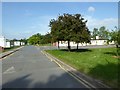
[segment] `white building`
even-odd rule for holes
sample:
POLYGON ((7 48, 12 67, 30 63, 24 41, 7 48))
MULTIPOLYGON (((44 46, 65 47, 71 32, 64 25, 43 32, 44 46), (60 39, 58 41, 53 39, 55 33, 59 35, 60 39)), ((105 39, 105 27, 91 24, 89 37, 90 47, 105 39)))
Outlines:
POLYGON ((9 48, 11 47, 10 41, 6 41, 6 46, 4 47, 9 48))
POLYGON ((26 45, 25 44, 24 42, 20 42, 21 47, 22 45, 26 45))
POLYGON ((14 41, 14 46, 20 46, 20 41, 14 41))
MULTIPOLYGON (((90 43, 83 43, 81 44, 80 42, 78 46, 82 46, 95 45, 107 45, 107 40, 103 40, 99 39, 99 35, 98 37, 97 35, 95 40, 91 38, 91 39, 90 43)), ((68 46, 68 42, 66 41, 59 41, 59 46, 66 46, 64 47, 68 46)), ((72 41, 70 42, 70 46, 77 46, 77 43, 76 43, 72 41)), ((57 42, 53 44, 55 45, 53 46, 58 46, 58 42, 57 42)), ((112 42, 109 42, 109 44, 115 44, 113 40, 112 42)))
POLYGON ((1 36, 0 37, 0 45, 1 47, 5 47, 6 45, 6 41, 5 37, 1 36))

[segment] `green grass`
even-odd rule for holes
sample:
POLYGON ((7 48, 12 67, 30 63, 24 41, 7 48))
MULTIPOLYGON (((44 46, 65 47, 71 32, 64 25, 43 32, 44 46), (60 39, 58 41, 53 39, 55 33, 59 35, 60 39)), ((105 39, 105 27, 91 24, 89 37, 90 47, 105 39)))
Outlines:
POLYGON ((77 50, 73 50, 70 52, 69 52, 66 50, 47 50, 47 52, 51 54, 64 62, 75 68, 81 72, 82 72, 94 78, 101 80, 106 84, 112 87, 117 87, 118 85, 118 58, 113 57, 117 55, 117 49, 115 48, 98 48, 100 49, 96 48, 98 49, 85 49, 77 50))
POLYGON ((21 46, 14 46, 16 47, 6 48, 5 48, 3 52, 6 52, 17 48, 21 46))
POLYGON ((39 44, 39 46, 51 46, 51 43, 47 44, 39 44))

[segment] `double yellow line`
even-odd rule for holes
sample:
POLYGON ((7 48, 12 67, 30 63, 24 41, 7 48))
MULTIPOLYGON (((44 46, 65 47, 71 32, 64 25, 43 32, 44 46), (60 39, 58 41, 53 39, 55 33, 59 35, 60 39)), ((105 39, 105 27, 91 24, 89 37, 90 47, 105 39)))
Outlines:
POLYGON ((48 55, 49 54, 44 51, 40 51, 45 55, 52 61, 53 61, 62 69, 75 79, 82 84, 87 88, 91 90, 91 89, 94 90, 92 89, 96 90, 96 87, 91 84, 78 76, 71 72, 67 70, 60 64, 58 62, 48 55))

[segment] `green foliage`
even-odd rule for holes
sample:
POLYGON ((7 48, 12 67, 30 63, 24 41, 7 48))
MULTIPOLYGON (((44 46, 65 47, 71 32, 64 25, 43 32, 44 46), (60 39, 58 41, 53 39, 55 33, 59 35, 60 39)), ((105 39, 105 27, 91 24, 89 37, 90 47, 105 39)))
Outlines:
POLYGON ((26 46, 27 42, 27 39, 25 37, 24 39, 20 39, 20 42, 24 42, 26 46))
POLYGON ((109 35, 109 31, 105 28, 107 27, 103 26, 99 28, 99 35, 101 39, 108 39, 109 37, 108 33, 109 35))
POLYGON ((96 28, 94 28, 93 31, 93 37, 92 35, 93 39, 96 39, 96 36, 99 36, 99 30, 96 28))
POLYGON ((42 35, 38 33, 34 35, 33 35, 28 39, 28 43, 32 45, 35 45, 40 44, 40 39, 41 41, 42 35))
POLYGON ((57 41, 59 42, 61 40, 68 41, 68 49, 70 49, 70 41, 75 41, 77 43, 90 42, 90 33, 87 27, 86 26, 86 22, 88 22, 84 20, 80 14, 70 15, 72 14, 62 14, 64 15, 61 15, 56 19, 57 20, 53 19, 50 21, 50 25, 49 25, 51 28, 51 32, 52 40, 53 42, 57 41))
POLYGON ((36 45, 45 44, 51 43, 51 36, 48 32, 46 35, 42 35, 38 33, 33 35, 28 39, 28 43, 32 45, 36 45))
POLYGON ((61 60, 75 68, 81 72, 82 72, 93 77, 94 78, 102 80, 104 82, 112 87, 117 87, 118 83, 118 58, 113 57, 116 56, 117 56, 116 48, 97 48, 95 49, 84 49, 74 50, 71 52, 66 51, 68 50, 47 50, 47 52, 51 54, 61 60))
POLYGON ((114 31, 113 29, 110 33, 110 41, 114 41, 116 45, 120 45, 120 29, 119 31, 117 27, 116 26, 114 31))
POLYGON ((101 40, 102 39, 109 39, 110 37, 109 38, 109 33, 108 28, 107 30, 105 26, 103 26, 101 27, 98 29, 99 28, 95 28, 93 29, 92 38, 95 39, 96 39, 96 36, 99 36, 101 40))

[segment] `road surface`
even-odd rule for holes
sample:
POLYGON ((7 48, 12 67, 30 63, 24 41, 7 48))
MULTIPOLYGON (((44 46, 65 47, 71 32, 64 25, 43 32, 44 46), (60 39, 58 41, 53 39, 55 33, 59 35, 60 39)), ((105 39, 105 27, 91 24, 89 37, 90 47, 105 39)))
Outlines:
POLYGON ((18 51, 14 53, 14 54, 7 57, 2 60, 2 87, 5 88, 86 88, 83 84, 79 82, 74 78, 67 73, 62 69, 55 63, 48 59, 45 55, 41 53, 42 50, 50 48, 51 47, 40 47, 30 46, 26 46, 24 47, 18 51))

